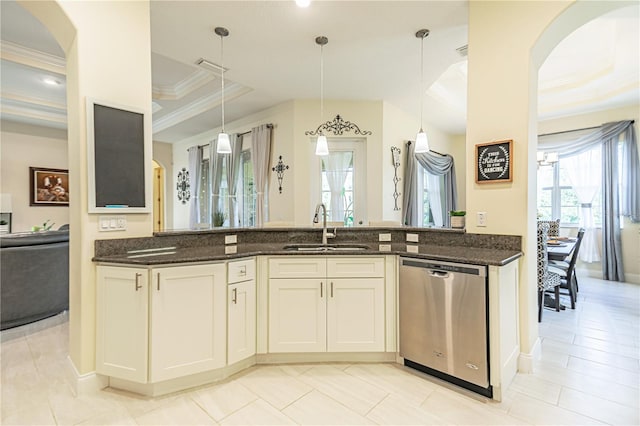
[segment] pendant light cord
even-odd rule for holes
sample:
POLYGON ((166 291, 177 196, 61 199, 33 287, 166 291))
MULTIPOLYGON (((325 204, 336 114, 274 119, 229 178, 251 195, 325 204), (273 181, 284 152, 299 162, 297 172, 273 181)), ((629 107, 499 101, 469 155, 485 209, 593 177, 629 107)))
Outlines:
POLYGON ((421 37, 421 55, 420 88, 420 117, 421 121, 420 126, 420 132, 424 131, 423 130, 423 108, 424 86, 424 37, 421 37))
POLYGON ((324 72, 323 61, 323 44, 321 44, 320 47, 321 51, 320 64, 320 121, 322 124, 324 115, 323 112, 324 107, 323 104, 323 83, 324 75, 323 77, 324 72))
POLYGON ((223 41, 225 36, 220 35, 221 51, 221 94, 222 98, 221 102, 222 116, 222 133, 224 133, 225 115, 225 82, 224 75, 225 71, 224 66, 224 45, 223 41))

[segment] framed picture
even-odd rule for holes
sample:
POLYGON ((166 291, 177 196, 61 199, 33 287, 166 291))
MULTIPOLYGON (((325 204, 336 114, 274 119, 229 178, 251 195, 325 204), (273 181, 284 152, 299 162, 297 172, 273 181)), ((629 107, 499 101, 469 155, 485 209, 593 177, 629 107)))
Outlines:
POLYGON ((513 140, 504 140, 475 145, 476 173, 476 183, 480 184, 485 183, 512 182, 513 162, 512 150, 513 140))
POLYGON ((69 202, 69 185, 68 170, 34 167, 30 167, 30 206, 68 206, 69 202))

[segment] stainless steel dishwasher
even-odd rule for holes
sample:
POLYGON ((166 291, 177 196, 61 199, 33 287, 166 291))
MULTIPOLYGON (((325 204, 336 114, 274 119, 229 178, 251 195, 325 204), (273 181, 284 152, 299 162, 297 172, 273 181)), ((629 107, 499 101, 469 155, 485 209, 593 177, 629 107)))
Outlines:
POLYGON ((399 304, 400 354, 405 360, 405 365, 415 368, 486 396, 492 397, 492 389, 489 383, 488 330, 488 308, 486 267, 475 265, 407 258, 400 257, 399 289, 399 304))

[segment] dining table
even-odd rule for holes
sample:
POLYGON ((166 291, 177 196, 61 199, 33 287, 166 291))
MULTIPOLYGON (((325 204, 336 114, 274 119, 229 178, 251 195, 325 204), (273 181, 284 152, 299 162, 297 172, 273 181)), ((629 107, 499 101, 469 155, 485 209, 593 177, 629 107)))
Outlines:
POLYGON ((547 256, 549 260, 564 260, 572 254, 575 248, 576 244, 576 239, 555 239, 551 240, 547 243, 547 256))

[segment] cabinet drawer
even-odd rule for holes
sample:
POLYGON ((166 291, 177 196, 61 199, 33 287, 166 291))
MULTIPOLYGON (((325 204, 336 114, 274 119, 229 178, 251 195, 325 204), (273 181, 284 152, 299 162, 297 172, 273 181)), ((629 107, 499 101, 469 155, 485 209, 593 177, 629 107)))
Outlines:
POLYGON ((227 282, 230 284, 255 279, 255 262, 254 257, 250 259, 235 261, 228 262, 228 273, 227 282))
POLYGON ((305 257, 293 257, 269 258, 269 278, 326 278, 326 259, 319 257, 305 257))
POLYGON ((327 259, 327 277, 384 277, 385 273, 384 261, 384 257, 350 257, 346 258, 335 256, 327 259))

